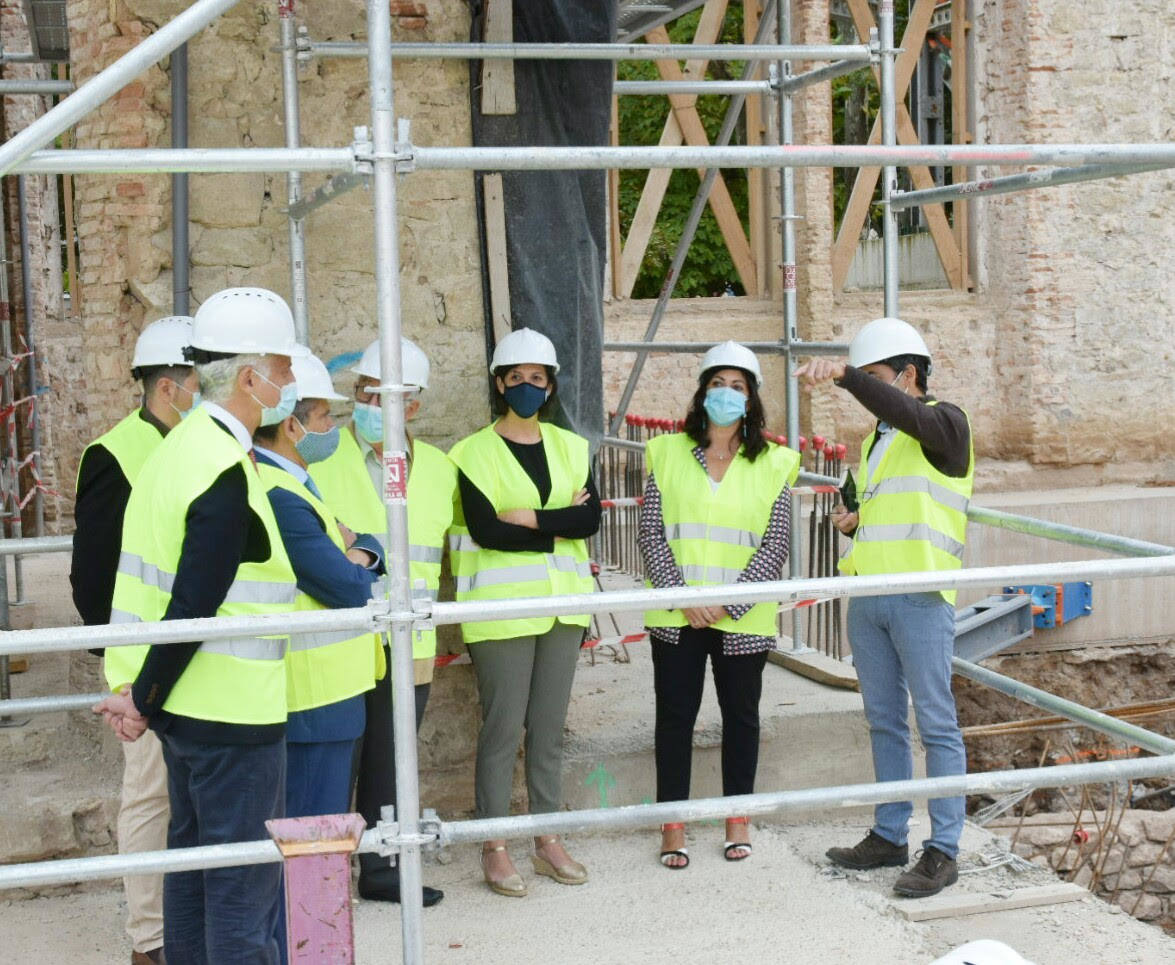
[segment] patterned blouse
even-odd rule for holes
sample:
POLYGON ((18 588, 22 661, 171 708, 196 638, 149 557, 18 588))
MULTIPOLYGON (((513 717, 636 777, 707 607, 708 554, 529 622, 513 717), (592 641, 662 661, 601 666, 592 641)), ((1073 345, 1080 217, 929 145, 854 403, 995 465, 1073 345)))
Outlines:
MULTIPOLYGON (((651 472, 646 481, 643 507, 639 518, 638 541, 645 564, 647 577, 655 588, 686 586, 686 581, 667 541, 661 507, 661 493, 651 472)), ((791 490, 785 485, 773 505, 768 525, 759 546, 738 578, 738 583, 780 580, 789 549, 791 506, 791 490)), ((728 656, 757 653, 776 648, 776 638, 725 631, 723 635, 723 653, 728 656)), ((681 627, 656 627, 649 629, 652 639, 677 644, 681 627)), ((724 607, 728 615, 736 621, 749 612, 754 604, 729 604, 724 607)), ((693 454, 709 477, 704 449, 699 445, 693 449, 693 454)))

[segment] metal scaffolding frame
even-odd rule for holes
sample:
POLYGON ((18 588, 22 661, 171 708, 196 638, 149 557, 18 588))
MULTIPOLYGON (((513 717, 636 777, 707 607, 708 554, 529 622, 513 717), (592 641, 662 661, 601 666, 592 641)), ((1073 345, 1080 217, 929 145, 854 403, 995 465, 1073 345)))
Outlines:
MULTIPOLYGON (((420 812, 410 630, 477 619, 646 610, 650 607, 801 600, 1058 580, 1119 579, 1175 575, 1175 549, 982 510, 972 519, 1126 553, 1130 558, 864 577, 808 579, 469 603, 412 599, 407 566, 405 387, 401 382, 396 176, 419 169, 494 170, 679 167, 751 167, 781 169, 785 284, 783 339, 773 348, 788 362, 788 437, 799 436, 793 358, 839 348, 801 342, 795 329, 794 167, 882 165, 885 212, 885 311, 897 313, 897 255, 894 213, 899 205, 928 203, 915 192, 897 195, 894 178, 897 166, 916 164, 1070 164, 1103 166, 1088 177, 1118 176, 1126 171, 1175 166, 1175 145, 1017 145, 897 147, 894 136, 893 2, 879 0, 879 37, 868 45, 790 45, 790 2, 782 3, 774 45, 462 44, 393 44, 387 0, 368 0, 367 44, 313 44, 294 30, 292 0, 278 0, 285 80, 290 60, 312 56, 367 56, 371 94, 370 133, 338 148, 301 148, 287 88, 287 147, 246 149, 44 150, 45 146, 146 68, 184 43, 233 5, 236 0, 199 0, 0 147, 0 176, 10 173, 288 171, 288 199, 295 212, 301 203, 299 175, 316 170, 371 177, 374 192, 376 293, 383 373, 384 484, 391 566, 388 596, 361 609, 11 632, 0 637, 0 656, 136 644, 223 638, 249 632, 264 635, 346 630, 390 633, 393 642, 394 726, 406 738, 396 743, 397 800, 386 821, 365 835, 361 849, 397 855, 401 865, 403 960, 422 962, 420 848, 504 836, 604 827, 640 827, 740 813, 756 814, 1175 774, 1175 742, 1133 727, 1128 738, 1161 756, 1143 759, 586 811, 450 822, 420 812), (781 144, 763 147, 647 148, 422 147, 411 143, 406 125, 396 129, 392 69, 394 57, 628 59, 690 56, 776 62, 781 144), (791 143, 791 95, 795 89, 880 60, 883 142, 880 146, 799 146, 791 143), (828 66, 795 77, 789 74, 791 61, 828 60, 828 66)), ((140 855, 81 859, 0 868, 0 887, 281 860, 272 841, 140 855)), ((1121 737, 1123 724, 964 662, 955 663, 958 672, 1121 737)), ((52 540, 5 541, 4 553, 61 550, 52 540)), ((1028 179, 1002 187, 1020 191, 1050 183, 1028 179)), ((291 262, 298 253, 294 217, 291 224, 291 262)), ((637 351, 662 349, 648 340, 637 351)))

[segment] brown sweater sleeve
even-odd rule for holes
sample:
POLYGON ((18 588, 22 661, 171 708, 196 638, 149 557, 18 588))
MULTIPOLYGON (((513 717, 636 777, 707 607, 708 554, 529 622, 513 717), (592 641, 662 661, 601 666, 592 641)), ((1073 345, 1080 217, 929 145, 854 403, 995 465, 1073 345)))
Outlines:
POLYGON ((969 467, 971 442, 969 422, 963 410, 951 403, 939 402, 933 406, 924 404, 933 397, 916 398, 847 364, 845 374, 838 384, 849 392, 876 417, 917 440, 930 464, 945 475, 957 478, 965 476, 969 467))

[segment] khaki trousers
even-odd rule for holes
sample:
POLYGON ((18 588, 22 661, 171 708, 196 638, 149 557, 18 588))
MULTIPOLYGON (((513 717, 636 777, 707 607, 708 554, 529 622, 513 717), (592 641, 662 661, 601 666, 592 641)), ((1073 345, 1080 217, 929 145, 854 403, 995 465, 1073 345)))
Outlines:
MULTIPOLYGON (((161 742, 152 730, 148 730, 138 741, 122 744, 124 755, 124 770, 117 832, 120 853, 166 850, 170 809, 166 766, 163 759, 161 742)), ((131 875, 123 879, 128 909, 126 929, 135 951, 148 952, 163 946, 163 875, 131 875)))

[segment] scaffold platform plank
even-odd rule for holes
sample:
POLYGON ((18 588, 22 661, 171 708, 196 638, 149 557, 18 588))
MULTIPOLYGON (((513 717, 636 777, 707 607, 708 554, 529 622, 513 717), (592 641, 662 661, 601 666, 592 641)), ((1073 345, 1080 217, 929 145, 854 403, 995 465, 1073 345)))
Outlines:
POLYGON ((893 907, 901 916, 911 921, 921 921, 1062 903, 1090 897, 1089 890, 1074 884, 1058 883, 997 892, 977 893, 950 892, 930 897, 910 900, 894 900, 893 907))

